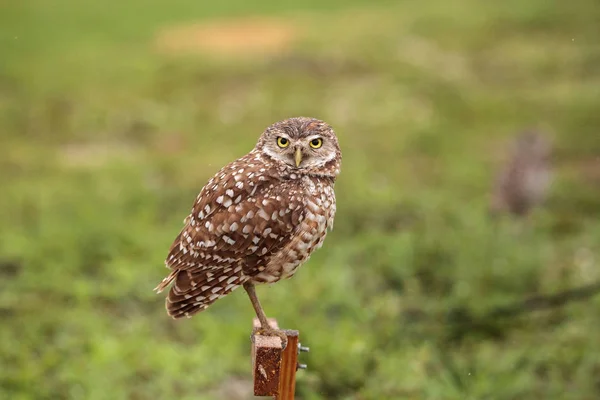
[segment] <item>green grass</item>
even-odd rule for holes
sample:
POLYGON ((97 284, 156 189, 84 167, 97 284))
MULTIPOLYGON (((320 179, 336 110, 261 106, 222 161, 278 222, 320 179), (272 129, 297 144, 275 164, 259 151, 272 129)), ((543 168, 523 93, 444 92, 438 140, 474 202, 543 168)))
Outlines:
POLYGON ((492 311, 536 295, 554 293, 600 280, 600 147, 598 101, 600 86, 600 10, 593 0, 563 3, 538 0, 493 5, 472 0, 418 2, 244 2, 154 1, 104 2, 10 1, 0 7, 0 399, 234 399, 233 386, 250 387, 249 329, 253 313, 245 294, 240 290, 189 321, 172 321, 165 314, 162 298, 151 291, 167 272, 162 262, 199 188, 219 167, 248 151, 267 124, 290 116, 307 115, 322 118, 336 127, 344 155, 342 173, 336 187, 338 210, 335 229, 320 249, 292 280, 258 290, 265 309, 284 327, 299 329, 311 352, 301 356, 310 368, 297 374, 299 399, 592 399, 600 396, 600 299, 593 298, 544 311, 528 312, 509 318, 485 318, 492 311), (557 148, 557 177, 548 203, 527 224, 507 219, 493 225, 486 213, 491 178, 503 155, 503 145, 518 129, 539 125, 553 132, 557 148), (179 56, 160 54, 152 43, 161 27, 210 19, 259 14, 288 19, 301 25, 306 33, 292 48, 276 56, 245 57, 179 56))

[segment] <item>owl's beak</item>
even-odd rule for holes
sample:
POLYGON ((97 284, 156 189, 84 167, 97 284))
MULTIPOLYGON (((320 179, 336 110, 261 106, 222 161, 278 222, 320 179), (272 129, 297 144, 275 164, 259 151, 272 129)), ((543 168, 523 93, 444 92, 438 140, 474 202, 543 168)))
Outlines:
POLYGON ((300 148, 296 148, 295 153, 295 162, 297 167, 299 167, 302 161, 302 153, 300 148))

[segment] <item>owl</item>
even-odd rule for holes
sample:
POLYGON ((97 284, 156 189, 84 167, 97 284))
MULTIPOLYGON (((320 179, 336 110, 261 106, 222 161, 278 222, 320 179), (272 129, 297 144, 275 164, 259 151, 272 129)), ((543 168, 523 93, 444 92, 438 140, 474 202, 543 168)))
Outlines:
POLYGON ((552 145, 547 137, 538 132, 528 131, 518 135, 514 142, 511 155, 507 163, 497 177, 492 195, 490 210, 494 214, 501 212, 509 212, 518 216, 526 216, 532 208, 542 203, 545 198, 552 179, 551 162, 552 145))
POLYGON ((245 289, 261 324, 261 334, 281 337, 285 345, 285 334, 270 327, 255 291, 255 285, 273 283, 293 276, 300 265, 308 260, 313 251, 321 247, 328 230, 332 229, 336 208, 334 184, 341 167, 341 152, 336 135, 330 125, 317 119, 298 116, 275 123, 264 131, 253 150, 224 167, 211 178, 197 196, 190 215, 185 219, 183 228, 172 244, 165 262, 171 273, 154 289, 160 292, 172 284, 166 299, 167 313, 174 318, 189 317, 205 309, 215 301, 241 286, 245 289))

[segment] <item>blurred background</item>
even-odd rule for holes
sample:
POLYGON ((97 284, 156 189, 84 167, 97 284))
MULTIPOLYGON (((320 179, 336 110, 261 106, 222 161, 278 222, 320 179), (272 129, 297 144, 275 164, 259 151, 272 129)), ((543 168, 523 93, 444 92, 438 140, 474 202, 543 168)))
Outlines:
POLYGON ((257 288, 264 307, 285 328, 299 329, 302 343, 312 349, 301 357, 309 369, 298 373, 298 399, 592 399, 600 397, 600 299, 594 296, 600 279, 600 10, 595 0, 482 2, 473 0, 408 2, 354 0, 316 1, 143 1, 7 0, 0 5, 0 393, 1 399, 251 399, 250 336, 253 311, 245 293, 239 290, 190 320, 172 321, 164 311, 164 297, 151 291, 165 275, 164 258, 200 188, 221 166, 250 151, 265 126, 291 116, 312 116, 328 121, 337 131, 343 152, 342 172, 337 184, 338 211, 335 227, 323 246, 292 280, 257 288), (534 129, 552 149, 551 156, 521 146, 520 133, 534 129))

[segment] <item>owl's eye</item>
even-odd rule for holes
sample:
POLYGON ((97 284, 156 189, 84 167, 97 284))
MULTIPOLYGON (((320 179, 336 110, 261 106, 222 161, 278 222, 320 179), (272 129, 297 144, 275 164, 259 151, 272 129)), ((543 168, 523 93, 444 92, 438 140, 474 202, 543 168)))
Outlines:
POLYGON ((312 148, 316 149, 321 147, 323 143, 323 140, 320 138, 314 138, 316 139, 312 139, 309 143, 312 148))
POLYGON ((287 138, 283 137, 278 137, 277 140, 277 145, 281 148, 285 148, 289 146, 289 141, 287 138))

